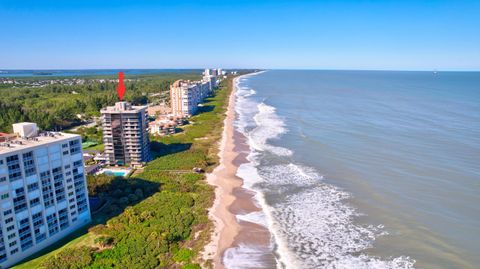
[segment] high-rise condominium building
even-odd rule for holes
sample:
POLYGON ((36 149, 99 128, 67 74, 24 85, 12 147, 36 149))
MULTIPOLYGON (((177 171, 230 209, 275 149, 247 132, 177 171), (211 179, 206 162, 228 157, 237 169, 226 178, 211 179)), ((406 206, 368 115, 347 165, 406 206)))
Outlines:
POLYGON ((122 165, 141 166, 150 160, 150 146, 148 134, 148 115, 146 110, 146 106, 133 106, 126 102, 118 102, 114 105, 101 110, 103 125, 103 137, 105 152, 108 157, 107 164, 112 165, 122 165))
POLYGON ((206 97, 211 93, 211 88, 209 83, 205 81, 194 82, 182 80, 176 80, 170 87, 170 92, 172 112, 175 116, 191 116, 195 114, 198 110, 198 106, 203 100, 206 97))
POLYGON ((53 243, 91 221, 81 145, 81 139, 80 135, 61 133, 39 133, 35 123, 19 123, 13 125, 15 135, 8 136, 0 145, 0 268, 7 268, 53 243))
POLYGON ((205 71, 203 73, 204 77, 203 75, 202 81, 208 83, 209 89, 211 91, 217 87, 218 85, 218 76, 222 75, 222 73, 221 69, 205 69, 205 71))
POLYGON ((205 71, 203 73, 204 76, 212 76, 213 74, 213 70, 211 69, 205 69, 205 71))

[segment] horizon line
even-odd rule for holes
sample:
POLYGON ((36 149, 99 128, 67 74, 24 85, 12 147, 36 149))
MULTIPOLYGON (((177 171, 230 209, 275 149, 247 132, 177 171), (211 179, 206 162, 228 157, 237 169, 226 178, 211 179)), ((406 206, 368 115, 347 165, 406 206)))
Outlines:
MULTIPOLYGON (((480 72, 480 68, 478 69, 441 69, 437 68, 427 69, 371 69, 335 68, 244 68, 246 67, 238 68, 234 68, 230 67, 226 68, 218 67, 213 67, 214 68, 218 68, 226 70, 264 70, 287 71, 377 71, 412 72, 480 72)), ((209 68, 211 69, 212 67, 199 67, 195 68, 185 67, 180 68, 29 68, 25 69, 17 68, 0 68, 0 71, 83 71, 90 70, 94 71, 99 70, 203 70, 209 68)))

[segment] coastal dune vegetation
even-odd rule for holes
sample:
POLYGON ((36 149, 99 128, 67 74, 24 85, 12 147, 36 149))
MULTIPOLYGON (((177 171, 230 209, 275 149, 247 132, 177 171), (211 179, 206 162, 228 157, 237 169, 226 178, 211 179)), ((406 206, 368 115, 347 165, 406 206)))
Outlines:
POLYGON ((160 138, 152 137, 152 147, 155 157, 142 171, 137 171, 129 178, 100 176, 88 178, 89 196, 100 197, 105 203, 93 215, 93 222, 91 226, 77 232, 75 239, 62 247, 19 265, 15 268, 169 268, 197 269, 202 262, 198 254, 209 239, 213 227, 208 217, 208 208, 212 205, 214 197, 213 188, 207 184, 203 173, 196 173, 191 170, 196 167, 208 172, 218 164, 218 143, 220 139, 229 95, 232 89, 232 77, 223 81, 213 97, 207 98, 198 115, 191 117, 189 126, 183 126, 184 130, 177 134, 160 138))

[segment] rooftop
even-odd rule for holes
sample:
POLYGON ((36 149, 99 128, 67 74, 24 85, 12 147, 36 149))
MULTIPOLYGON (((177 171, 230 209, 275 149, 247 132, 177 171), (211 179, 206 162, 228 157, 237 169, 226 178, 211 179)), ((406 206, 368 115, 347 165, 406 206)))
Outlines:
POLYGON ((105 108, 101 109, 101 113, 137 113, 141 111, 142 110, 147 108, 147 106, 133 106, 129 103, 124 101, 120 102, 116 102, 114 106, 108 106, 105 108))
POLYGON ((190 83, 190 81, 189 80, 185 80, 179 79, 181 80, 178 80, 173 83, 172 83, 171 87, 184 87, 189 85, 190 83))
POLYGON ((6 142, 0 143, 0 154, 3 154, 25 149, 42 145, 48 144, 54 142, 70 139, 76 137, 81 137, 76 134, 72 134, 56 132, 42 132, 38 136, 30 138, 21 138, 16 136, 6 142))

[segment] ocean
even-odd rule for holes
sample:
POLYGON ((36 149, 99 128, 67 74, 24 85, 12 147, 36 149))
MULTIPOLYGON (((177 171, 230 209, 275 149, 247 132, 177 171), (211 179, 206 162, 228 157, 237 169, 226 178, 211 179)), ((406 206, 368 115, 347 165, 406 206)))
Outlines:
POLYGON ((273 248, 280 268, 477 268, 480 263, 480 127, 480 72, 322 71, 286 71, 274 70, 241 78, 237 86, 235 128, 247 138, 250 149, 247 163, 241 164, 236 174, 244 180, 244 187, 256 192, 256 202, 263 208, 263 213, 250 216, 251 221, 268 227, 273 237, 273 248))

